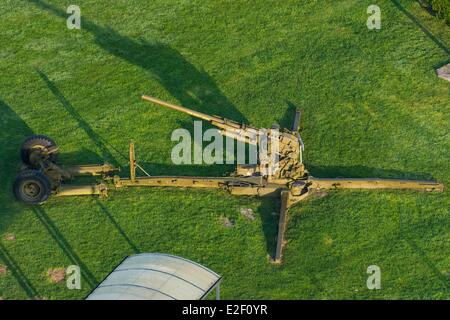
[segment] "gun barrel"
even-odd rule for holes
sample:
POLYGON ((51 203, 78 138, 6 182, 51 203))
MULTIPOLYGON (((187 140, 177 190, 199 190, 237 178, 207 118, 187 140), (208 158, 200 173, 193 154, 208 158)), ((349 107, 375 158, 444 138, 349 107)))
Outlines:
POLYGON ((220 123, 223 122, 223 119, 205 114, 200 112, 189 109, 182 106, 175 105, 161 100, 150 96, 142 95, 142 99, 168 108, 182 112, 203 120, 213 122, 211 121, 220 123))

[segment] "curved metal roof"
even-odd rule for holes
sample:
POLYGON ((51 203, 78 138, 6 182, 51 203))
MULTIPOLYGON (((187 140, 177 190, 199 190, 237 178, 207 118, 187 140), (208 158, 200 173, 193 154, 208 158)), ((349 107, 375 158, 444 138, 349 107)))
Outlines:
POLYGON ((179 257, 167 254, 155 253, 144 253, 128 257, 111 272, 86 299, 89 300, 198 300, 204 298, 219 282, 222 277, 209 269, 195 262, 179 257))

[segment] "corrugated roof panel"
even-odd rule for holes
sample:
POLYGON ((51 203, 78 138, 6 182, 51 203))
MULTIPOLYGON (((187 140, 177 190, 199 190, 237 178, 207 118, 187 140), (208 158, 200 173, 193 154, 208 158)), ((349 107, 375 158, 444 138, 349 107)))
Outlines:
POLYGON ((167 299, 188 300, 195 300, 200 299, 215 286, 221 277, 217 274, 209 269, 195 262, 179 257, 167 254, 151 253, 145 253, 128 257, 86 298, 90 300, 118 300, 122 299, 157 300, 167 299))
POLYGON ((98 287, 94 292, 90 294, 87 300, 175 300, 174 298, 161 293, 161 292, 150 290, 144 288, 132 286, 116 286, 112 287, 107 286, 103 287, 98 287))

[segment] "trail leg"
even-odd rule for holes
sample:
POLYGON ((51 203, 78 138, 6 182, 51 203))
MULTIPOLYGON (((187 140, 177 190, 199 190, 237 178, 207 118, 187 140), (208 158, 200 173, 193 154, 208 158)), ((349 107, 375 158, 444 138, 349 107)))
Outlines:
POLYGON ((281 192, 281 203, 279 220, 278 231, 277 243, 275 256, 272 263, 281 263, 282 261, 283 248, 285 243, 285 234, 287 223, 287 214, 289 202, 290 190, 285 190, 281 192))

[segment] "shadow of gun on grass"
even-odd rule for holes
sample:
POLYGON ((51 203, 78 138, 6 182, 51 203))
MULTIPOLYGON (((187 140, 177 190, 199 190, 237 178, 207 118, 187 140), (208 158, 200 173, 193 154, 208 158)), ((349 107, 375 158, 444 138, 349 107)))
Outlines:
MULTIPOLYGON (((204 177, 211 176, 220 176, 223 172, 223 166, 217 165, 204 166, 186 165, 161 164, 145 162, 141 162, 137 161, 151 176, 200 176, 204 177)), ((264 238, 268 254, 271 255, 275 252, 277 231, 278 229, 278 217, 280 202, 277 198, 258 198, 259 203, 256 213, 260 216, 264 238)), ((136 253, 140 252, 139 248, 135 246, 131 239, 129 239, 124 231, 119 226, 110 212, 103 205, 99 199, 97 201, 100 207, 111 222, 116 225, 119 231, 136 253)), ((211 193, 214 190, 229 195, 225 190, 217 189, 211 189, 211 193)), ((137 168, 137 176, 144 176, 146 175, 137 168)), ((129 166, 127 166, 122 169, 125 174, 129 172, 129 166)), ((230 172, 234 172, 235 165, 229 166, 230 172)), ((255 197, 249 196, 250 199, 255 197)), ((174 189, 169 187, 168 187, 168 189, 174 189)))
POLYGON ((5 247, 0 243, 0 260, 5 264, 7 268, 7 272, 11 272, 11 273, 25 293, 29 299, 37 299, 38 295, 36 290, 14 259, 5 247))
MULTIPOLYGON (((246 118, 222 93, 211 77, 205 72, 199 70, 182 56, 178 51, 165 44, 154 42, 136 40, 120 34, 110 28, 97 25, 83 17, 83 28, 95 36, 94 40, 102 49, 147 71, 181 104, 186 107, 213 115, 218 115, 244 123, 248 123, 246 118)), ((38 71, 40 76, 66 109, 85 131, 91 139, 99 148, 105 156, 105 159, 111 159, 112 155, 107 149, 101 139, 89 126, 64 97, 55 85, 42 71, 38 71)), ((154 164, 150 166, 150 172, 160 172, 166 174, 199 175, 224 175, 224 167, 215 166, 216 170, 209 166, 201 167, 188 166, 184 167, 166 166, 154 164)), ((271 233, 266 238, 268 247, 275 248, 275 242, 271 240, 277 225, 269 218, 272 210, 270 205, 260 207, 265 233, 271 233)), ((66 12, 43 1, 37 0, 27 0, 42 9, 64 19, 68 19, 66 12)), ((187 124, 180 122, 180 126, 192 131, 192 122, 187 124)), ((121 232, 135 252, 140 250, 121 232)), ((225 170, 232 171, 231 166, 227 166, 225 170)), ((110 219, 112 223, 118 226, 114 221, 110 219)), ((111 219, 111 215, 104 211, 111 219)))
MULTIPOLYGON (((20 209, 18 205, 16 205, 12 192, 12 187, 16 174, 20 168, 19 150, 22 143, 27 137, 33 134, 33 132, 29 127, 11 107, 4 101, 0 97, 0 124, 1 128, 0 141, 2 152, 0 159, 0 217, 3 222, 4 220, 3 215, 10 215, 20 209)), ((0 224, 0 233, 2 230, 2 224, 0 224)))
MULTIPOLYGON (((2 147, 2 155, 0 158, 0 191, 0 235, 4 234, 8 227, 13 221, 16 215, 29 209, 29 207, 25 207, 14 198, 12 188, 16 175, 20 169, 19 149, 23 141, 34 133, 22 119, 13 110, 7 103, 0 99, 0 122, 2 126, 2 133, 0 136, 0 143, 2 147)), ((42 208, 33 206, 32 210, 46 228, 49 233, 69 258, 71 262, 80 266, 84 277, 92 288, 98 283, 91 273, 87 268, 42 208)), ((28 297, 32 299, 36 298, 38 294, 23 270, 18 264, 0 240, 0 259, 6 266, 28 297)))
MULTIPOLYGON (((0 160, 0 236, 3 236, 5 231, 13 221, 16 215, 22 211, 22 207, 16 201, 12 192, 12 187, 16 174, 19 169, 19 149, 21 144, 24 139, 33 133, 29 127, 11 107, 4 101, 0 97, 0 123, 1 127, 0 144, 2 147, 2 152, 0 160)), ((28 298, 33 299, 37 297, 37 292, 14 258, 0 241, 0 262, 4 264, 7 268, 7 272, 11 273, 25 293, 28 298)))
POLYGON ((416 254, 420 257, 422 261, 428 268, 434 276, 442 285, 444 290, 450 290, 450 281, 449 277, 444 275, 436 266, 431 260, 423 249, 417 245, 416 241, 411 238, 406 238, 404 241, 410 246, 412 250, 416 252, 416 254))
MULTIPOLYGON (((36 71, 40 77, 46 84, 49 89, 54 95, 69 114, 78 124, 78 126, 84 130, 86 134, 96 146, 100 150, 103 160, 117 167, 119 164, 113 154, 109 151, 108 147, 115 149, 109 143, 94 131, 91 127, 78 112, 73 106, 65 97, 60 91, 56 85, 49 79, 45 73, 40 70, 36 70, 36 71)), ((117 150, 114 151, 118 152, 117 150)))
POLYGON ((407 17, 417 26, 419 27, 424 34, 440 48, 443 52, 449 56, 449 59, 443 62, 441 62, 433 66, 435 70, 436 69, 440 68, 445 65, 449 63, 450 63, 450 48, 441 40, 434 35, 429 29, 425 27, 421 21, 419 20, 412 14, 397 0, 391 0, 395 7, 400 11, 407 17))
MULTIPOLYGON (((448 291, 450 288, 450 278, 443 273, 439 269, 436 264, 428 255, 427 250, 424 250, 411 235, 414 231, 419 230, 421 226, 411 222, 400 216, 399 225, 399 230, 401 234, 401 238, 421 260, 422 264, 426 266, 431 274, 439 281, 442 286, 442 289, 448 291)), ((442 223, 444 224, 447 222, 443 219, 442 223)), ((446 245, 443 242, 442 244, 444 246, 446 245)), ((445 250, 444 247, 441 248, 445 250)))
MULTIPOLYGON (((247 119, 222 93, 212 78, 205 72, 198 69, 188 61, 176 50, 165 44, 154 41, 137 40, 120 34, 109 27, 104 27, 96 24, 83 17, 82 28, 94 35, 94 41, 99 47, 113 55, 140 67, 150 73, 152 77, 162 86, 183 106, 209 114, 228 118, 238 122, 247 123, 247 119)), ((106 145, 120 154, 117 150, 93 131, 88 124, 68 101, 53 82, 42 71, 38 71, 40 76, 69 113, 80 125, 105 156, 106 161, 113 158, 111 153, 107 151, 106 145)), ((27 0, 40 8, 65 20, 68 16, 65 11, 43 1, 39 0, 27 0)), ((178 121, 179 126, 184 128, 193 134, 193 126, 191 121, 187 122, 178 121)))
POLYGON ((32 209, 34 213, 51 236, 71 262, 71 263, 80 266, 81 274, 92 290, 96 286, 98 282, 94 276, 76 253, 68 242, 50 218, 42 207, 33 207, 32 209))
MULTIPOLYGON (((176 50, 165 44, 154 41, 137 40, 120 34, 111 28, 98 25, 83 17, 82 24, 82 29, 92 33, 96 44, 107 52, 147 71, 177 100, 184 106, 211 114, 215 114, 242 122, 247 121, 243 114, 224 96, 212 78, 205 72, 199 70, 176 50)), ((27 0, 43 10, 66 20, 68 16, 65 11, 43 1, 39 0, 27 0)))
POLYGON ((104 204, 98 199, 94 200, 101 210, 101 211, 109 220, 115 227, 121 235, 131 248, 135 254, 141 253, 141 251, 136 245, 128 236, 114 217, 104 204))

